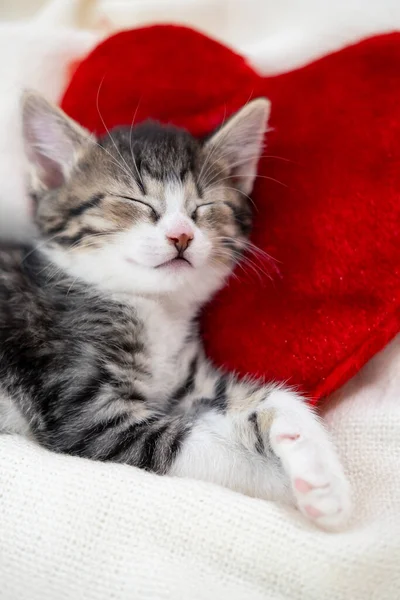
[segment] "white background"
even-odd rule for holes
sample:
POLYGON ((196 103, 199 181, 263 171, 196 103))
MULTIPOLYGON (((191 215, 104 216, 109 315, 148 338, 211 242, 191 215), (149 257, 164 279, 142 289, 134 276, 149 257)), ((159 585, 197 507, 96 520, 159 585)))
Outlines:
MULTIPOLYGON (((344 45, 351 41, 375 32, 388 31, 392 29, 400 30, 400 0, 185 0, 100 0, 99 4, 115 26, 120 27, 136 26, 156 22, 178 22, 194 26, 235 47, 244 53, 269 72, 280 71, 344 45)), ((43 0, 2 0, 0 8, 0 19, 21 19, 31 16, 44 4, 43 0)))

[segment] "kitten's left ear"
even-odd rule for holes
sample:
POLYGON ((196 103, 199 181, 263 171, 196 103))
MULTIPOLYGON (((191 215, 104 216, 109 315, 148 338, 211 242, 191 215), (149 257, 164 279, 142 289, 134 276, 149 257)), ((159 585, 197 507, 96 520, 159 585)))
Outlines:
POLYGON ((205 146, 209 151, 208 155, 214 160, 220 157, 228 162, 231 169, 231 176, 237 180, 237 188, 247 194, 252 191, 258 163, 263 147, 264 134, 267 128, 267 123, 270 113, 270 102, 265 98, 259 98, 250 102, 241 109, 224 125, 211 136, 205 146))
POLYGON ((59 187, 65 182, 84 147, 93 142, 94 138, 86 131, 59 109, 45 100, 40 94, 27 90, 22 97, 22 128, 26 154, 31 166, 33 179, 32 185, 47 189, 53 189, 59 187))

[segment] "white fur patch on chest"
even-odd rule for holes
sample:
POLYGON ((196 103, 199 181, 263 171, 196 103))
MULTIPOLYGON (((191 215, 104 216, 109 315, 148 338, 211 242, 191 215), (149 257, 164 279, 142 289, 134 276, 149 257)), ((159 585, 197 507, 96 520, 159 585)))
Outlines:
POLYGON ((187 373, 188 365, 193 355, 193 343, 188 343, 187 338, 190 332, 190 320, 181 317, 178 313, 173 314, 159 303, 146 301, 138 305, 137 312, 145 325, 146 337, 146 345, 150 359, 149 367, 152 375, 148 391, 149 397, 159 401, 173 392, 181 383, 187 373))

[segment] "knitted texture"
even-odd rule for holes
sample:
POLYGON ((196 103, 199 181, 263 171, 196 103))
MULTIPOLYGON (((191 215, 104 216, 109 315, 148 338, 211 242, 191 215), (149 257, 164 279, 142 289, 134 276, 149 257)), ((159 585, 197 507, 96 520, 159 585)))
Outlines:
POLYGON ((271 503, 246 497, 211 484, 156 476, 128 466, 91 462, 87 460, 52 454, 18 437, 0 436, 0 600, 112 600, 204 600, 228 598, 232 600, 398 600, 400 585, 400 404, 398 400, 400 385, 400 338, 370 363, 342 392, 339 407, 333 398, 327 419, 347 468, 354 491, 355 515, 349 531, 329 535, 315 529, 296 512, 271 503))

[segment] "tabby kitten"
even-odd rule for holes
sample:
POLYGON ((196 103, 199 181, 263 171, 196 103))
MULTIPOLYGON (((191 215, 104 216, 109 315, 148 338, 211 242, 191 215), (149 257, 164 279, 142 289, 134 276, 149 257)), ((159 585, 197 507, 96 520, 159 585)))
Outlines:
POLYGON ((311 520, 327 529, 344 525, 350 512, 349 489, 337 456, 321 423, 299 395, 285 387, 236 378, 215 368, 204 356, 196 322, 201 305, 223 286, 247 245, 252 220, 248 195, 252 189, 270 107, 266 99, 254 99, 204 142, 194 138, 184 130, 147 121, 132 128, 119 127, 98 140, 36 94, 26 93, 23 102, 23 133, 31 171, 31 187, 41 241, 31 247, 3 247, 0 252, 0 430, 26 434, 50 450, 98 460, 125 463, 157 473, 204 479, 258 497, 293 503, 311 520))

